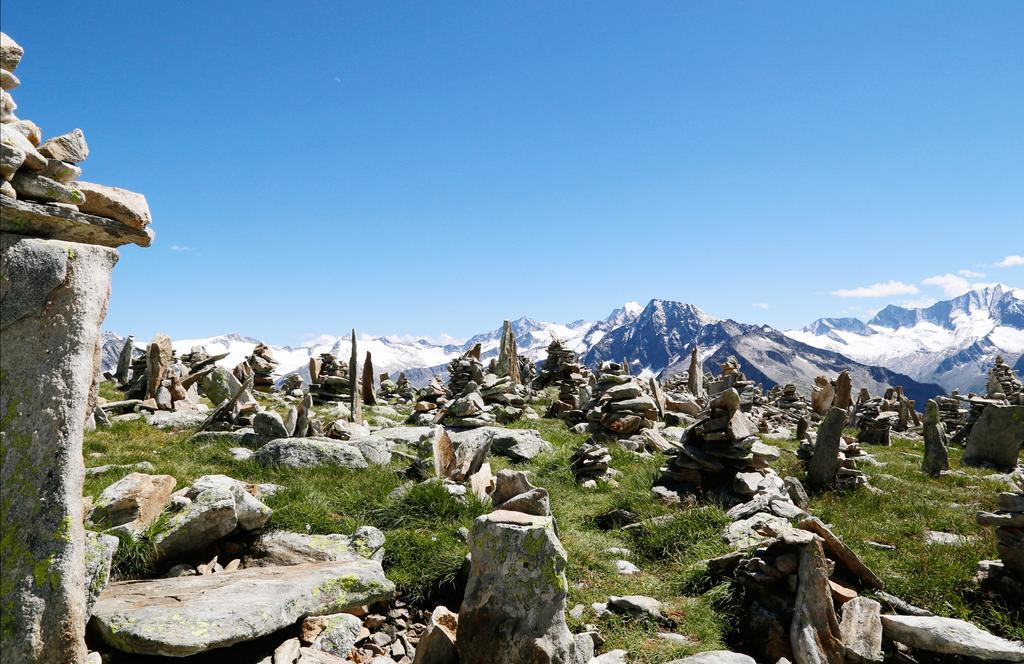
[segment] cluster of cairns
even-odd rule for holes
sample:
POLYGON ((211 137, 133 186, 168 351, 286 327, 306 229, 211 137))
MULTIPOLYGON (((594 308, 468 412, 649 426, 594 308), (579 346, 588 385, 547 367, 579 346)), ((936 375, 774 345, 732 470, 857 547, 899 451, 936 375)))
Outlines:
POLYGON ((309 365, 310 381, 309 390, 315 403, 319 404, 332 403, 349 403, 352 397, 350 372, 348 364, 330 353, 325 352, 316 357, 310 358, 309 365))
POLYGON ((978 577, 983 586, 994 589, 1000 594, 1018 605, 1024 601, 1024 489, 1016 492, 1002 492, 997 496, 996 512, 979 511, 976 516, 977 524, 995 527, 995 532, 1000 560, 980 561, 978 577))
POLYGON ((124 400, 109 403, 98 399, 93 415, 94 420, 98 425, 108 424, 111 418, 117 419, 141 411, 149 412, 162 411, 185 413, 200 413, 207 409, 200 399, 200 385, 214 369, 215 362, 220 358, 213 358, 198 348, 184 358, 178 358, 172 348, 170 337, 158 333, 142 352, 138 352, 130 335, 121 350, 115 372, 108 377, 116 382, 125 395, 124 400))
POLYGON ((427 385, 415 393, 415 402, 413 411, 407 422, 414 425, 428 425, 434 423, 435 419, 443 415, 445 409, 451 398, 451 392, 438 376, 433 376, 427 385))

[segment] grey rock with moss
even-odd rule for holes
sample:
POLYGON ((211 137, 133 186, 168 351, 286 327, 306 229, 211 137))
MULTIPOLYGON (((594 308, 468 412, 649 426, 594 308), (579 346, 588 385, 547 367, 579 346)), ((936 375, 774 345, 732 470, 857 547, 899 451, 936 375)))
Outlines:
POLYGON ((99 596, 108 583, 111 569, 112 558, 118 547, 120 540, 115 536, 86 530, 85 552, 86 574, 87 583, 86 590, 87 594, 86 615, 88 619, 99 596))
POLYGON ((393 595, 395 585, 386 578, 378 561, 355 560, 243 569, 237 572, 110 584, 95 606, 92 622, 102 639, 113 648, 126 653, 182 657, 255 639, 294 624, 304 617, 334 614, 388 599, 393 595))
POLYGON ((320 561, 343 561, 364 558, 379 560, 383 557, 385 537, 381 531, 373 527, 365 526, 360 528, 351 536, 336 534, 308 534, 279 530, 263 534, 254 542, 246 559, 246 567, 292 565, 320 561))
POLYGON ((469 539, 471 561, 468 581, 458 620, 457 639, 461 664, 528 664, 538 661, 560 664, 581 662, 582 656, 565 620, 565 600, 568 588, 565 574, 566 554, 555 532, 552 517, 500 510, 476 518, 469 539))
POLYGON ((347 657, 351 652, 362 629, 362 621, 354 615, 343 613, 327 616, 324 628, 311 645, 311 649, 322 651, 340 657, 347 657))
POLYGON ((117 260, 117 251, 103 247, 1 234, 0 243, 0 348, 0 412, 4 413, 2 463, 0 467, 0 521, 5 525, 0 551, 4 569, 0 612, 4 617, 3 645, 5 661, 79 661, 85 658, 84 627, 87 608, 82 493, 84 470, 82 444, 85 422, 93 407, 91 392, 99 362, 100 326, 105 314, 110 288, 110 273, 117 260))

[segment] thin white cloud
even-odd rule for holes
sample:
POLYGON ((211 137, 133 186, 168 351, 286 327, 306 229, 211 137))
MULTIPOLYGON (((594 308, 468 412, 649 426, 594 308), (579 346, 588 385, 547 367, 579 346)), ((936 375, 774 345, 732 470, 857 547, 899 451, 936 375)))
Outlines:
POLYGON ((759 309, 766 310, 767 310, 771 308, 769 304, 761 302, 754 302, 756 303, 752 303, 752 306, 759 309))
POLYGON ((982 278, 986 276, 986 274, 967 269, 964 269, 957 271, 960 276, 972 279, 982 278))
POLYGON ((832 291, 832 295, 840 297, 863 297, 867 298, 878 297, 885 297, 897 295, 911 295, 916 294, 920 291, 915 285, 905 283, 901 281, 890 280, 890 281, 877 283, 867 286, 848 289, 841 289, 832 291))
POLYGON ((1018 255, 1009 255, 995 264, 996 267, 1005 268, 1020 266, 1024 266, 1024 256, 1018 255))
POLYGON ((179 245, 175 244, 170 246, 169 249, 176 252, 191 252, 196 250, 192 247, 184 245, 179 245))
POLYGON ((963 277, 950 273, 933 276, 922 280, 922 284, 930 286, 937 286, 942 288, 945 295, 952 297, 959 295, 971 289, 971 285, 969 281, 963 277))

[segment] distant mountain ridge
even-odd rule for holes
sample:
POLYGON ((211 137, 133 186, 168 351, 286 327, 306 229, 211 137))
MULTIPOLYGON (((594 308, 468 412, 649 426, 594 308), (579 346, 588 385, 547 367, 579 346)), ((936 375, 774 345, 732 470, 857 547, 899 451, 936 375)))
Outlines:
MULTIPOLYGON (((901 385, 912 398, 922 400, 943 392, 939 385, 922 382, 893 369, 861 362, 839 351, 806 342, 768 326, 749 325, 730 320, 718 320, 691 304, 654 298, 645 307, 631 301, 597 321, 578 320, 568 324, 541 322, 523 316, 511 322, 520 352, 537 363, 546 357, 546 349, 554 337, 578 353, 586 364, 595 367, 605 360, 628 360, 634 373, 644 375, 671 374, 688 369, 690 351, 696 343, 708 368, 713 370, 730 355, 736 356, 748 376, 767 387, 792 382, 806 393, 818 374, 833 376, 844 369, 850 371, 855 383, 877 394, 889 386, 901 385)), ((480 342, 484 361, 496 356, 502 328, 498 327, 458 343, 441 343, 422 338, 366 337, 358 339, 359 361, 370 350, 376 373, 387 372, 394 376, 402 370, 415 385, 424 385, 434 376, 447 380, 447 362, 480 342)), ((308 359, 326 351, 346 360, 350 354, 350 337, 324 335, 299 346, 271 346, 278 361, 278 378, 293 372, 308 378, 308 359)), ((236 333, 203 339, 185 339, 172 342, 177 353, 187 353, 195 345, 205 345, 209 354, 228 353, 221 365, 232 368, 250 354, 258 341, 236 333)), ((856 319, 821 319, 810 327, 825 335, 854 334, 867 326, 856 319)), ((105 331, 102 356, 105 371, 113 369, 123 338, 105 331)))
POLYGON ((840 353, 864 364, 881 366, 906 374, 919 381, 941 384, 945 390, 979 391, 985 387, 987 371, 999 354, 1012 365, 1024 358, 1024 290, 997 285, 973 290, 956 297, 920 309, 890 305, 882 309, 866 323, 854 318, 820 319, 800 330, 790 330, 785 333, 794 339, 815 347, 840 353))

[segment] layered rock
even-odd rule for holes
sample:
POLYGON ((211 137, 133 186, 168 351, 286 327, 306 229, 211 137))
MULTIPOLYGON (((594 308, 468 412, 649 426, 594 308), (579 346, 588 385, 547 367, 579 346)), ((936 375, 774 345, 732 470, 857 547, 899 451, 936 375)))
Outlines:
POLYGON ((978 512, 976 518, 980 525, 996 527, 997 550, 1001 556, 999 561, 982 561, 978 575, 985 584, 996 589, 1010 600, 1020 602, 1024 601, 1024 491, 1000 493, 997 499, 997 508, 995 512, 978 512))
POLYGON ((639 381, 628 373, 623 363, 605 362, 600 369, 591 401, 586 406, 585 416, 591 432, 611 438, 628 437, 644 429, 652 428, 658 419, 657 402, 648 395, 639 381))

